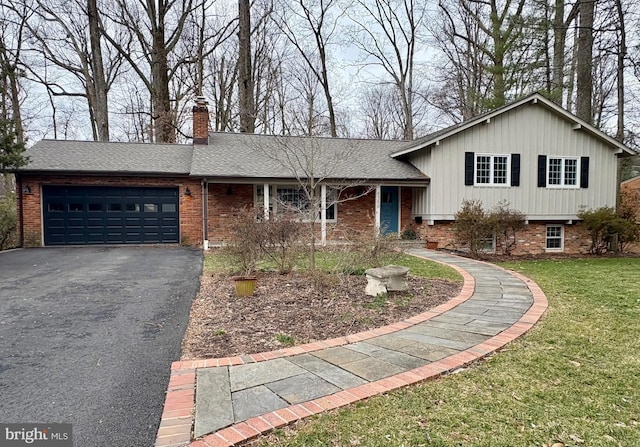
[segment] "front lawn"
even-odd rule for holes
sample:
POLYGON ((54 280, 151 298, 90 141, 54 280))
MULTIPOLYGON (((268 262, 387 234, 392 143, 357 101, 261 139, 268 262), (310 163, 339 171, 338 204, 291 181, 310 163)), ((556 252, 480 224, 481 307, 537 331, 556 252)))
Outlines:
POLYGON ((640 446, 640 259, 586 259, 527 261, 501 264, 536 280, 549 298, 549 310, 540 323, 529 333, 490 359, 460 373, 395 392, 301 422, 291 428, 285 428, 256 443, 261 446, 461 446, 541 446, 558 442, 570 446, 640 446))

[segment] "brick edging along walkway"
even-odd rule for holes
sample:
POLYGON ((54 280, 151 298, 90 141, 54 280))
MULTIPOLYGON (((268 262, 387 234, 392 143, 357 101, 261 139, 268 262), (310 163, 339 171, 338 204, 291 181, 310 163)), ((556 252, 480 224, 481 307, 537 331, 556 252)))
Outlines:
MULTIPOLYGON (((237 423, 192 442, 191 438, 195 407, 196 369, 201 368, 240 365, 296 355, 357 342, 399 331, 431 319, 456 307, 472 297, 475 287, 475 278, 461 267, 424 256, 414 255, 418 257, 447 265, 460 273, 464 281, 460 295, 430 310, 400 322, 367 331, 336 338, 258 354, 212 359, 180 361, 173 363, 160 425, 157 435, 155 447, 229 447, 300 419, 350 404, 354 402, 419 382, 437 378, 443 374, 468 365, 496 351, 531 329, 547 309, 547 298, 537 284, 524 276, 511 271, 509 273, 524 282, 532 293, 533 304, 516 323, 498 334, 475 346, 421 367, 306 402, 294 405, 237 423)), ((505 270, 492 264, 482 263, 498 269, 505 270)))

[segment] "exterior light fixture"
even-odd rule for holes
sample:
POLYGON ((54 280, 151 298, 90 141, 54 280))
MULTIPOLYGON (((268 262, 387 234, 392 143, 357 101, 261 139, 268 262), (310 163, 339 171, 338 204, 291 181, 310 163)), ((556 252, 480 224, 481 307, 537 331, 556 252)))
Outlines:
POLYGON ((26 185, 23 189, 23 193, 26 194, 32 194, 32 191, 30 185, 26 185))
POLYGON ((191 196, 191 192, 189 188, 187 187, 184 192, 184 196, 189 196, 189 197, 191 196))

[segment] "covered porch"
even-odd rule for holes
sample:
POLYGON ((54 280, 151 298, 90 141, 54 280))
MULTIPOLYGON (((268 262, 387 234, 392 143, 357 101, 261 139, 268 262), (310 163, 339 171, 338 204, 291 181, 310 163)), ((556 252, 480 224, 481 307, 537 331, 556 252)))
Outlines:
POLYGON ((417 196, 421 196, 426 185, 397 183, 369 182, 355 185, 351 184, 345 186, 338 183, 324 182, 317 185, 313 189, 292 181, 261 179, 250 183, 230 180, 204 180, 203 185, 204 235, 204 247, 223 245, 230 235, 232 228, 232 220, 239 210, 251 207, 265 219, 287 212, 293 212, 302 222, 313 222, 317 228, 318 240, 323 246, 332 241, 339 241, 351 232, 367 231, 400 237, 404 230, 420 225, 414 217, 413 205, 417 196))

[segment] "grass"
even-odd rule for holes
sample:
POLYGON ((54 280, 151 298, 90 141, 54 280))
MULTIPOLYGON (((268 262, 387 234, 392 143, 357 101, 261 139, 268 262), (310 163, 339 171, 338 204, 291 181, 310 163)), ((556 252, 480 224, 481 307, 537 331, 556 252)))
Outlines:
POLYGON ((533 330, 490 359, 463 372, 379 397, 299 423, 294 430, 280 430, 258 445, 264 446, 368 446, 540 446, 561 442, 569 446, 640 446, 640 259, 590 259, 532 261, 503 264, 532 278, 544 289, 550 304, 548 312, 533 330))
MULTIPOLYGON (((403 254, 394 254, 382 264, 392 264, 405 266, 410 268, 410 274, 427 278, 441 278, 456 282, 461 282, 462 278, 454 269, 435 262, 425 260, 403 254)), ((228 256, 219 250, 215 250, 205 255, 204 262, 204 273, 209 274, 218 271, 231 273, 236 269, 228 256)), ((328 250, 318 251, 316 264, 318 269, 327 273, 334 271, 337 264, 343 262, 339 254, 337 255, 328 250)), ((305 256, 299 258, 295 266, 296 269, 302 270, 306 269, 308 261, 305 256)), ((273 270, 275 266, 267 262, 263 262, 259 264, 259 269, 264 270, 273 270)), ((355 269, 363 274, 365 268, 374 267, 372 266, 355 269)))
POLYGON ((285 334, 277 334, 275 338, 281 344, 287 347, 292 346, 296 343, 293 337, 289 335, 285 334))

